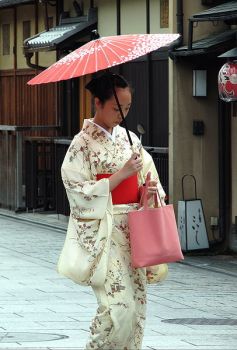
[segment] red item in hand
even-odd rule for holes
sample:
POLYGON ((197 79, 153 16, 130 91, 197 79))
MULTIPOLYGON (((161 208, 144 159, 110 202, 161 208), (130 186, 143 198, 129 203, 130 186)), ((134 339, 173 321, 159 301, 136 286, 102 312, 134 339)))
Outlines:
MULTIPOLYGON (((139 201, 139 196, 138 179, 136 174, 124 180, 111 192, 112 196, 112 200, 113 204, 121 204, 138 203, 139 201)), ((97 174, 97 180, 99 180, 103 178, 109 178, 109 177, 114 174, 97 174)))

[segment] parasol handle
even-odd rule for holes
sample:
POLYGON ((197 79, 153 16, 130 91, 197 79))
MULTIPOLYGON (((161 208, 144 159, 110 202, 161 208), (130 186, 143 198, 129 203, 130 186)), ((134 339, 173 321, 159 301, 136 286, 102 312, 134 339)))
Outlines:
MULTIPOLYGON (((110 80, 114 96, 118 107, 121 115, 124 122, 125 127, 126 131, 129 141, 131 148, 133 152, 134 154, 135 152, 132 140, 127 126, 125 116, 124 118, 123 112, 120 105, 117 95, 115 90, 114 85, 111 80, 110 80)), ((141 170, 140 172, 139 170, 138 175, 140 179, 140 183, 143 184, 145 183, 144 175, 143 174, 141 170)))
MULTIPOLYGON (((125 118, 119 102, 118 97, 116 93, 114 85, 111 79, 110 78, 110 74, 112 74, 108 71, 107 71, 110 83, 111 83, 112 90, 117 104, 119 110, 123 120, 125 128, 128 138, 131 148, 134 154, 135 152, 132 140, 127 126, 126 120, 125 118)), ((138 175, 140 179, 140 183, 143 184, 145 183, 144 175, 143 174, 141 170, 140 172, 139 170, 138 175)))
POLYGON ((111 74, 108 70, 108 77, 111 84, 112 89, 117 105, 120 112, 120 114, 123 120, 126 131, 130 145, 132 146, 133 144, 129 131, 127 125, 126 120, 125 118, 119 102, 117 94, 113 83, 111 79, 110 78, 111 74))

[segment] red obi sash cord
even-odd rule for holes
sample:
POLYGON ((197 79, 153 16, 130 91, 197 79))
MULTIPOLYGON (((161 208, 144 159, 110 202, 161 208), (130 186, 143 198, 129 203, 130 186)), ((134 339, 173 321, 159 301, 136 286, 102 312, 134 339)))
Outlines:
MULTIPOLYGON (((121 204, 138 203, 139 201, 139 194, 138 179, 136 174, 124 180, 111 192, 112 196, 112 200, 113 204, 121 204)), ((96 178, 99 180, 104 178, 108 178, 113 174, 97 174, 96 178)))

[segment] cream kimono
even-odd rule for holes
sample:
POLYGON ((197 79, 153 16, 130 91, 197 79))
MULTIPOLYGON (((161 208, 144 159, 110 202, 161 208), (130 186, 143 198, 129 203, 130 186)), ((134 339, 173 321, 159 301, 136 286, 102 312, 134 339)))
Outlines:
POLYGON ((133 152, 128 141, 125 129, 119 126, 116 127, 117 134, 114 140, 110 139, 100 128, 89 120, 85 120, 82 131, 73 140, 65 157, 62 167, 62 179, 67 192, 71 211, 65 243, 58 262, 58 272, 70 278, 77 283, 92 286, 97 298, 99 307, 91 326, 91 333, 86 349, 141 349, 145 316, 146 294, 146 269, 132 269, 130 259, 130 249, 127 216, 128 211, 136 209, 138 204, 113 205, 110 191, 108 178, 96 181, 96 175, 103 173, 114 173, 123 167, 134 151, 141 154, 143 162, 143 172, 144 178, 149 170, 152 174, 152 178, 157 180, 159 193, 163 199, 165 195, 160 183, 155 166, 151 157, 142 147, 140 142, 136 135, 131 133, 133 144, 133 152))

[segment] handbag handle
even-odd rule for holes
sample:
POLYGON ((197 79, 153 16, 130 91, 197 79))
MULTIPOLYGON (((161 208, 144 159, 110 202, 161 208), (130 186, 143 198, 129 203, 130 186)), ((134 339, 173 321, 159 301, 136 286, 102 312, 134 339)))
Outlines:
MULTIPOLYGON (((151 177, 151 172, 148 172, 144 186, 144 189, 143 194, 140 201, 140 208, 142 205, 142 201, 144 205, 144 209, 148 209, 148 185, 150 181, 151 177)), ((160 195, 158 189, 156 189, 156 193, 153 194, 154 201, 156 209, 158 206, 158 198, 160 203, 160 204, 163 208, 164 204, 163 206, 160 195)))

